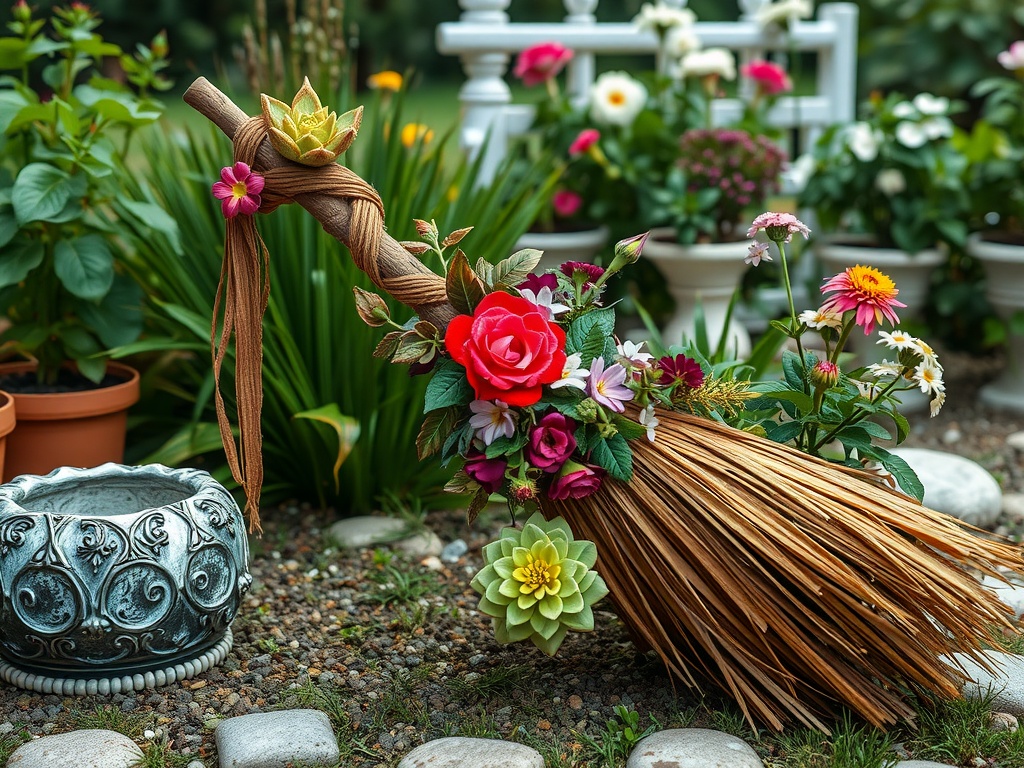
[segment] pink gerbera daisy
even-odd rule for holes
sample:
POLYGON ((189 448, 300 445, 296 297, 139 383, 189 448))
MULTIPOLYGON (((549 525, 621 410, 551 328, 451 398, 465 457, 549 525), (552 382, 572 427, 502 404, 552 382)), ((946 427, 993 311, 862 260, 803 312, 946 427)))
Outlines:
POLYGON ((257 211, 261 203, 260 195, 265 185, 264 177, 250 169, 246 163, 238 162, 231 166, 221 168, 221 180, 212 185, 212 194, 222 201, 222 210, 225 218, 231 218, 239 214, 252 215, 257 211))
POLYGON ((894 308, 907 306, 895 298, 898 292, 893 280, 875 268, 858 265, 850 268, 828 279, 821 289, 822 293, 834 293, 822 304, 821 311, 831 310, 840 313, 855 311, 855 323, 864 328, 865 335, 871 335, 875 324, 887 319, 894 327, 899 321, 894 308))

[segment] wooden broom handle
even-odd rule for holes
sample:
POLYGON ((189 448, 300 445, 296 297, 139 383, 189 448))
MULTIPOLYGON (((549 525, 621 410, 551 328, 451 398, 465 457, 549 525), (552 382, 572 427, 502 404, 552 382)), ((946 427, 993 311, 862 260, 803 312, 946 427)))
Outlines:
MULTIPOLYGON (((437 299, 427 303, 410 305, 420 318, 432 323, 443 331, 449 322, 458 313, 444 297, 444 279, 431 271, 386 233, 382 231, 375 259, 379 273, 385 280, 415 277, 437 299)), ((200 76, 182 95, 185 102, 212 122, 231 139, 249 117, 222 92, 205 78, 200 76)), ((326 232, 348 248, 353 241, 351 206, 348 199, 324 193, 298 193, 292 198, 316 218, 326 232)), ((287 166, 297 166, 277 153, 267 139, 257 149, 254 169, 260 172, 287 166)), ((379 289, 387 290, 384 285, 378 284, 379 289)))

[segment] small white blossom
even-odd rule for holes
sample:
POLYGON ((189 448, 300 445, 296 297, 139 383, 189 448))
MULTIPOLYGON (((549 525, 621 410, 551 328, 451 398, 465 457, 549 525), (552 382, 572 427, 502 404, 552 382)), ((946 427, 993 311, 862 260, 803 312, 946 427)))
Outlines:
POLYGON ((559 381, 558 380, 549 385, 554 389, 568 386, 582 390, 585 390, 586 386, 585 380, 589 377, 590 373, 589 369, 581 367, 581 356, 578 352, 567 356, 559 381))
POLYGON ((889 376, 894 377, 900 376, 903 370, 903 366, 897 362, 884 360, 879 363, 873 363, 867 366, 868 371, 877 378, 889 376))
POLYGON ((854 380, 854 383, 858 390, 859 395, 864 398, 872 401, 876 395, 882 390, 878 382, 854 380))
POLYGON ((655 442, 655 428, 659 425, 659 421, 654 414, 654 405, 649 405, 639 413, 639 423, 647 429, 646 436, 651 443, 655 442))
POLYGON ((942 369, 932 364, 928 361, 924 360, 915 368, 913 376, 913 381, 919 386, 922 393, 935 395, 945 391, 944 384, 942 378, 942 369))
POLYGON ((598 124, 629 126, 647 103, 647 90, 645 86, 625 72, 619 71, 603 72, 593 84, 590 94, 590 114, 598 124))
POLYGON ((846 144, 857 159, 865 163, 874 161, 876 157, 883 137, 866 122, 858 122, 850 125, 846 130, 844 136, 846 144))
POLYGON ((796 20, 810 18, 813 12, 813 6, 811 0, 778 0, 762 6, 757 10, 756 19, 760 26, 764 28, 777 26, 787 29, 796 20))
POLYGON ((692 27, 696 21, 696 14, 691 10, 684 8, 676 8, 661 2, 654 3, 644 3, 641 7, 640 11, 632 20, 638 29, 642 31, 650 30, 660 35, 667 31, 677 28, 692 27))
POLYGON ((905 120, 897 124, 895 132, 896 140, 905 147, 914 149, 919 148, 929 141, 952 136, 953 132, 952 122, 947 117, 935 116, 926 118, 918 122, 913 122, 905 120))
POLYGON ((935 417, 940 411, 945 401, 946 395, 944 391, 940 391, 936 396, 932 398, 929 405, 930 417, 935 417))
POLYGON ((532 289, 520 289, 521 296, 537 306, 548 310, 550 314, 550 318, 553 319, 558 315, 563 313, 569 311, 570 307, 554 300, 554 294, 551 288, 547 286, 543 286, 536 294, 532 289))
POLYGON ((908 101, 900 101, 891 110, 893 116, 900 120, 905 120, 917 117, 918 115, 917 111, 912 103, 908 101))
POLYGON ((888 197, 902 193, 906 188, 906 181, 904 176, 899 169, 891 168, 881 170, 876 176, 875 183, 876 189, 888 197))
POLYGON ((757 267, 762 260, 771 262, 772 258, 769 253, 770 244, 756 241, 750 243, 748 247, 748 254, 744 259, 745 263, 757 267))
POLYGON ((679 65, 678 74, 681 78, 692 77, 703 77, 716 75, 726 80, 734 80, 736 76, 736 68, 735 57, 732 52, 725 48, 715 47, 691 52, 684 56, 679 65))
POLYGON ((669 30, 664 42, 664 50, 667 56, 673 59, 681 59, 688 54, 701 49, 702 45, 700 40, 692 26, 678 26, 669 30))
POLYGON ((921 93, 913 98, 913 106, 923 115, 947 115, 950 105, 950 99, 943 97, 937 97, 929 93, 921 93))
POLYGON ((618 354, 621 358, 627 361, 632 367, 646 367, 651 359, 653 359, 653 355, 649 353, 641 351, 645 341, 637 343, 627 340, 616 346, 618 354))
POLYGON ((917 350, 917 339, 899 329, 895 329, 891 332, 879 331, 879 339, 875 344, 883 344, 890 349, 910 349, 917 350))
POLYGON ((501 401, 474 400, 470 404, 470 409, 474 415, 470 417, 469 425, 475 429, 475 437, 479 438, 485 445, 489 445, 502 436, 511 438, 514 434, 515 428, 515 414, 509 410, 509 406, 501 401))
POLYGON ((842 326, 842 315, 832 310, 823 310, 819 308, 818 310, 811 309, 801 312, 798 316, 798 320, 811 329, 831 328, 837 331, 841 330, 842 326))

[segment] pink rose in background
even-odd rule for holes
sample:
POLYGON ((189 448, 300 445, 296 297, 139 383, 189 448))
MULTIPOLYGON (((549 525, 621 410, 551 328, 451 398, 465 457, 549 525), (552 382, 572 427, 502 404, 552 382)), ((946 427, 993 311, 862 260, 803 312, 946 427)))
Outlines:
POLYGON ((1000 65, 1007 70, 1012 71, 1024 70, 1024 40, 1020 40, 1011 44, 1007 50, 998 54, 997 59, 1000 65))
POLYGON ((489 493, 494 493, 502 486, 507 465, 507 459, 503 457, 488 459, 484 453, 473 450, 466 456, 464 468, 467 475, 489 493))
POLYGON ((762 93, 771 96, 790 91, 792 90, 792 82, 789 76, 782 67, 774 63, 762 60, 755 60, 741 67, 741 74, 755 82, 762 93))
POLYGON ((549 497, 556 500, 577 499, 586 497, 598 490, 606 473, 604 469, 591 465, 585 465, 572 461, 566 461, 559 473, 553 480, 548 490, 549 497))
POLYGON ((589 128, 581 131, 571 144, 568 151, 570 156, 575 156, 586 152, 600 140, 601 134, 597 129, 589 128))
POLYGON ((556 76, 573 57, 573 51, 557 43, 551 42, 538 44, 522 51, 517 59, 514 69, 514 74, 522 80, 523 84, 529 87, 543 83, 556 76))
POLYGON ((582 199, 580 195, 570 190, 558 190, 553 196, 552 201, 552 205, 557 215, 564 218, 570 217, 577 213, 582 204, 582 199))
POLYGON ((573 420, 558 412, 554 412, 544 415, 529 433, 529 441, 524 448, 524 458, 533 466, 550 473, 557 472, 577 447, 574 435, 576 424, 573 420))

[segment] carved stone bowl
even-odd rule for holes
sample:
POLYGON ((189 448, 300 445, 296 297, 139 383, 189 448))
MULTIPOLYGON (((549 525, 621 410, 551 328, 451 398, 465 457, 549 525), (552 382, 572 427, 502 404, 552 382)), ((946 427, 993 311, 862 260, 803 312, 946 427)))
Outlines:
POLYGON ((131 467, 108 463, 92 469, 60 468, 45 476, 23 475, 0 487, 0 678, 19 687, 61 695, 133 691, 187 679, 222 661, 231 645, 230 625, 252 580, 248 570, 248 542, 241 513, 229 493, 205 471, 152 465, 131 467))

